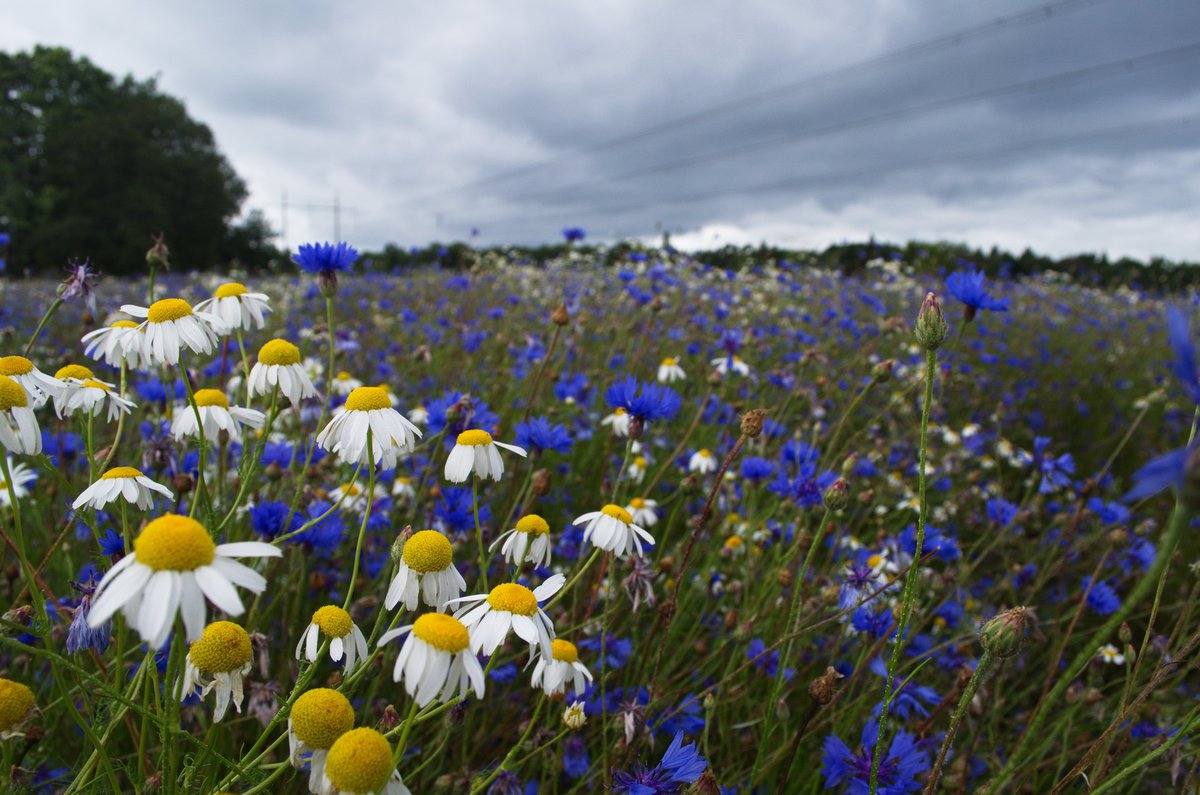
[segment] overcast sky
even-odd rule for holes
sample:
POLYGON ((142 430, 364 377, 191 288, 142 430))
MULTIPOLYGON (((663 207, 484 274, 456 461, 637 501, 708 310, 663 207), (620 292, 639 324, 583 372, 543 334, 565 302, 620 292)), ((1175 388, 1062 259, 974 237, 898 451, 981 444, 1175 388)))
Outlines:
MULTIPOLYGON (((385 2, 45 2, 6 4, 0 49, 27 49, 38 43, 64 45, 113 73, 152 77, 214 130, 220 147, 251 188, 248 206, 262 208, 276 229, 284 228, 283 197, 295 205, 343 204, 342 236, 362 248, 466 239, 475 227, 482 243, 558 241, 563 226, 584 226, 590 239, 655 236, 660 224, 684 247, 748 242, 817 247, 847 239, 946 239, 1059 254, 1082 251, 1200 260, 1200 3, 1195 0, 821 0, 625 0, 407 3, 385 2)), ((333 236, 332 210, 293 206, 286 211, 286 244, 333 236)))

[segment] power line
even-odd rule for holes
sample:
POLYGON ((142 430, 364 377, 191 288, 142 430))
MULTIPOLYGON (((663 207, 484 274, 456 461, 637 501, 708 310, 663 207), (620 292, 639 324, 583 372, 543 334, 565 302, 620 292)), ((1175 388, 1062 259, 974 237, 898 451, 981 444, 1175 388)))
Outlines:
POLYGON ((510 201, 548 196, 599 186, 637 177, 715 161, 789 144, 799 140, 886 122, 895 121, 978 101, 1016 94, 1032 93, 1088 79, 1124 74, 1141 66, 1200 55, 1200 42, 1198 42, 1032 79, 967 93, 815 127, 798 130, 705 153, 642 167, 617 174, 545 189, 505 195, 505 200, 510 201))
POLYGON ((498 182, 572 160, 578 157, 621 147, 674 130, 713 120, 826 81, 919 57, 942 50, 955 48, 965 43, 1023 27, 1043 23, 1111 0, 1059 0, 1055 2, 1042 3, 1015 13, 915 43, 890 52, 794 80, 776 87, 747 94, 611 138, 580 147, 566 153, 453 186, 425 193, 407 200, 413 202, 464 191, 498 182))
MULTIPOLYGON (((562 209, 539 215, 521 215, 518 220, 548 220, 567 216, 579 218, 618 213, 662 205, 688 204, 724 196, 795 189, 816 183, 841 182, 859 178, 955 162, 1006 156, 1033 150, 1072 144, 1089 143, 1132 137, 1173 129, 1184 129, 1200 123, 1200 115, 1191 115, 1154 122, 1111 128, 1090 132, 1032 140, 998 147, 916 158, 896 163, 792 177, 786 179, 733 187, 726 189, 637 202, 596 206, 580 209, 562 209)), ((516 217, 488 219, 493 223, 500 223, 516 217)))

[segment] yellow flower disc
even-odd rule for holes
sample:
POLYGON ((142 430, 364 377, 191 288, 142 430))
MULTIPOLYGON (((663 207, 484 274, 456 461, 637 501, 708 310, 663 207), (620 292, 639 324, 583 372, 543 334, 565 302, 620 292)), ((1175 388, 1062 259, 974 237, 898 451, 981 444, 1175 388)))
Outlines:
POLYGON ((633 520, 631 514, 623 508, 614 504, 609 504, 604 506, 601 510, 603 514, 616 519, 627 525, 632 524, 633 520))
POLYGON ((59 369, 55 374, 55 378, 60 379, 65 379, 72 378, 80 380, 86 380, 95 378, 93 372, 88 368, 84 366, 76 364, 69 364, 59 369))
POLYGON ((234 297, 245 294, 249 291, 243 284, 235 282, 231 282, 220 285, 216 290, 214 294, 214 298, 221 298, 234 297))
POLYGON ((298 347, 284 339, 273 339, 264 344, 260 349, 258 355, 258 362, 265 366, 282 365, 295 365, 300 363, 300 353, 298 347))
POLYGON ((239 670, 251 660, 251 641, 245 629, 234 623, 226 621, 218 621, 210 624, 204 629, 201 638, 191 644, 189 654, 190 661, 201 671, 209 674, 229 672, 239 670))
POLYGON ((375 387, 359 387, 352 390, 345 403, 346 411, 368 411, 391 408, 391 402, 385 390, 375 387))
POLYGON ((306 692, 297 698, 293 705, 290 717, 292 731, 298 739, 310 748, 324 750, 330 748, 339 737, 351 730, 354 724, 354 712, 349 700, 339 692, 326 688, 317 688, 306 692))
POLYGON ((148 320, 152 323, 162 323, 174 321, 192 315, 192 307, 185 301, 178 298, 168 298, 154 302, 148 309, 148 320))
POLYGON ((114 479, 135 478, 144 475, 140 470, 130 467, 113 467, 104 473, 100 479, 114 479))
POLYGON ((348 731, 337 739, 330 748, 326 760, 325 773, 331 783, 340 791, 359 794, 376 793, 385 786, 393 770, 392 747, 383 735, 373 729, 364 727, 348 731))
POLYGON ((22 356, 13 355, 9 356, 0 357, 0 374, 8 376, 23 375, 32 372, 33 368, 32 362, 28 359, 22 356))
POLYGON ((549 533, 549 525, 541 516, 534 514, 529 514, 521 518, 517 523, 515 529, 519 532, 537 535, 545 535, 549 533))
POLYGON ((481 446, 491 444, 493 441, 492 437, 488 432, 477 429, 471 429, 460 433, 457 438, 457 444, 465 446, 481 446))
POLYGON ((203 525, 189 517, 173 514, 168 514, 149 522, 134 542, 134 551, 137 561, 155 570, 189 571, 211 564, 215 557, 215 544, 203 525))
POLYGON ((324 634, 333 638, 345 637, 351 633, 352 625, 352 619, 346 610, 334 605, 326 605, 315 611, 312 617, 312 623, 317 625, 324 634))
POLYGON ((560 639, 554 639, 552 642, 552 656, 554 660, 570 663, 575 663, 578 659, 578 652, 576 646, 572 643, 568 641, 560 639))
POLYGON ((414 624, 412 632, 416 637, 437 649, 451 653, 457 653, 467 648, 469 643, 468 629, 457 619, 450 615, 439 613, 427 613, 417 618, 414 624))
POLYGON ((488 603, 494 610, 505 611, 519 615, 532 616, 537 612, 537 600, 533 592, 527 587, 514 583, 503 583, 492 589, 487 598, 488 603))
POLYGON ((0 375, 0 410, 6 410, 21 407, 26 407, 28 403, 28 398, 24 390, 21 385, 6 375, 0 375))
POLYGON ((227 397, 222 391, 215 389, 199 389, 194 394, 194 398, 197 406, 219 406, 225 408, 229 408, 229 402, 227 397))
POLYGON ((415 534, 408 539, 403 548, 402 559, 409 568, 422 574, 444 570, 452 563, 452 549, 449 540, 439 532, 432 530, 424 530, 415 534))
POLYGON ((7 679, 0 678, 0 731, 7 731, 20 723, 28 716, 34 705, 34 696, 31 690, 24 684, 7 679))

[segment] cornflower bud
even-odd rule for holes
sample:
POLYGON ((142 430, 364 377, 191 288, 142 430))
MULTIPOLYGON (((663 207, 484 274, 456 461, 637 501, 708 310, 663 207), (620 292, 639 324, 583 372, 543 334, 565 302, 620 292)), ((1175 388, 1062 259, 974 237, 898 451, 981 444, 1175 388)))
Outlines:
POLYGON ((569 314, 565 304, 561 304, 551 313, 551 319, 554 324, 558 326, 564 326, 568 324, 570 320, 569 314))
POLYGON ((936 296, 933 292, 928 292, 921 306, 914 329, 915 336, 919 344, 927 351, 935 351, 941 346, 948 333, 948 326, 941 307, 936 296))
POLYGON ((827 666, 826 672, 809 684, 808 693, 813 702, 820 706, 828 705, 833 699, 836 693, 836 682, 845 677, 831 666, 827 666))
POLYGON ((848 489, 848 484, 843 478, 839 478, 826 488, 822 496, 823 503, 826 509, 834 512, 842 510, 849 504, 848 489))
POLYGON ((985 650, 1000 659, 1012 657, 1019 651, 1023 641, 1028 617, 1028 612, 1025 607, 1016 607, 996 615, 984 624, 980 631, 980 640, 985 650))
POLYGON ((890 381, 895 362, 892 358, 875 364, 872 369, 872 376, 877 384, 883 384, 890 381))

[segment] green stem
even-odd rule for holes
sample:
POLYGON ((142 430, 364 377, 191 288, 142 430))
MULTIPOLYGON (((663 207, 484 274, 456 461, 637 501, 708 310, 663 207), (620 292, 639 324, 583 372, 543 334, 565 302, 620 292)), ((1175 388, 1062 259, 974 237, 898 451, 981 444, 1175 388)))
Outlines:
POLYGON ((946 732, 935 763, 925 790, 925 795, 931 795, 935 792, 944 762, 951 747, 957 731, 979 687, 989 673, 995 661, 990 651, 985 649, 969 681, 964 689, 946 732))
POLYGON ((367 458, 370 462, 370 471, 368 477, 368 494, 356 545, 352 571, 343 607, 344 610, 348 610, 352 601, 360 565, 361 555, 367 526, 373 504, 376 476, 376 468, 373 457, 372 432, 368 428, 367 437, 367 458))
POLYGON ((51 318, 64 301, 60 297, 56 297, 42 317, 33 334, 28 341, 25 347, 22 355, 27 359, 36 341, 51 318))

